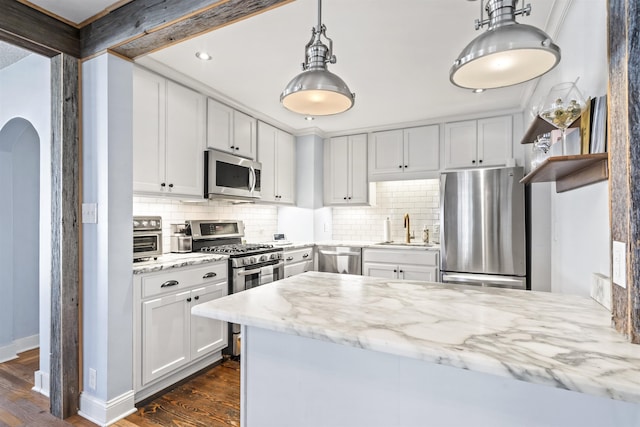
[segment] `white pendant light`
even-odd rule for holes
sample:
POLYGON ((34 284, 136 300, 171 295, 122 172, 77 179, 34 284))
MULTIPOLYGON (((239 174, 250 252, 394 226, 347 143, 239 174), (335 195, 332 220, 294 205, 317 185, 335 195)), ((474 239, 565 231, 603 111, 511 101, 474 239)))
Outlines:
POLYGON ((456 86, 473 89, 489 89, 509 86, 524 82, 540 76, 554 68, 561 59, 560 49, 545 32, 533 26, 516 23, 515 15, 530 15, 531 5, 516 11, 517 0, 489 0, 485 9, 483 0, 481 0, 481 19, 476 21, 476 30, 488 24, 488 30, 473 40, 460 54, 450 71, 450 80, 456 86), (483 8, 488 14, 488 19, 484 20, 482 13, 483 8))
POLYGON ((321 22, 321 0, 318 0, 318 20, 317 27, 312 28, 312 36, 305 48, 305 61, 302 65, 303 72, 292 79, 281 94, 280 100, 284 107, 296 113, 311 116, 323 116, 341 113, 353 107, 355 100, 355 94, 351 92, 345 82, 338 76, 327 70, 327 63, 336 64, 336 59, 332 49, 332 40, 326 36, 326 28, 321 22), (328 48, 321 40, 321 36, 330 42, 328 48))

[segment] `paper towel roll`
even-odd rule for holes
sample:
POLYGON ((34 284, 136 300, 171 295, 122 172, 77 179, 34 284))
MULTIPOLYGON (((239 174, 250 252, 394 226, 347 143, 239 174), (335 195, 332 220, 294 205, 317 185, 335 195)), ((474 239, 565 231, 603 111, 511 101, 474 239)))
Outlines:
POLYGON ((391 229, 390 219, 387 217, 383 224, 383 242, 390 242, 391 240, 390 227, 391 229))

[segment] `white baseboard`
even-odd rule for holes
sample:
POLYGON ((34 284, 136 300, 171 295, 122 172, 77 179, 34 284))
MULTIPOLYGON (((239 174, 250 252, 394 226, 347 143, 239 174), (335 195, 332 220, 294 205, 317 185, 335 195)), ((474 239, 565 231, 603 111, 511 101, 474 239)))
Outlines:
POLYGON ((14 343, 16 347, 16 352, 19 353, 39 347, 39 334, 14 340, 14 343))
POLYGON ((17 358, 17 353, 14 341, 4 346, 0 347, 0 363, 2 363, 17 358))
POLYGON ((35 348, 39 347, 39 335, 35 335, 31 336, 17 339, 8 344, 4 346, 0 347, 0 363, 15 359, 17 358, 19 353, 35 348))
POLYGON ((34 387, 31 389, 47 397, 51 396, 50 395, 50 390, 49 373, 39 370, 34 373, 34 387))
POLYGON ((80 398, 80 406, 79 415, 100 426, 104 427, 110 425, 127 416, 137 411, 134 405, 134 391, 131 390, 107 402, 86 393, 82 392, 80 398))

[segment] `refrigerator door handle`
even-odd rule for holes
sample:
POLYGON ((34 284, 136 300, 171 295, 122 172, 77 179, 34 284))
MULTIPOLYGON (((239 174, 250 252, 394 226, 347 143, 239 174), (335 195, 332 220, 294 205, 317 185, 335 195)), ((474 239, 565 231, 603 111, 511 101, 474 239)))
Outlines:
POLYGON ((442 283, 448 283, 465 284, 469 285, 498 287, 520 289, 526 290, 526 278, 517 276, 482 275, 458 273, 445 273, 442 274, 442 283))

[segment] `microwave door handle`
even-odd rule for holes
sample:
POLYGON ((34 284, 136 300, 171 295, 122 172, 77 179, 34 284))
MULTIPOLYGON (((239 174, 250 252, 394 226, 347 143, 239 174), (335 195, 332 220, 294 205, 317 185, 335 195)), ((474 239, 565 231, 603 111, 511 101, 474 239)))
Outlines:
POLYGON ((250 192, 253 193, 255 189, 256 181, 256 175, 255 170, 251 165, 249 168, 251 172, 250 179, 250 192))

